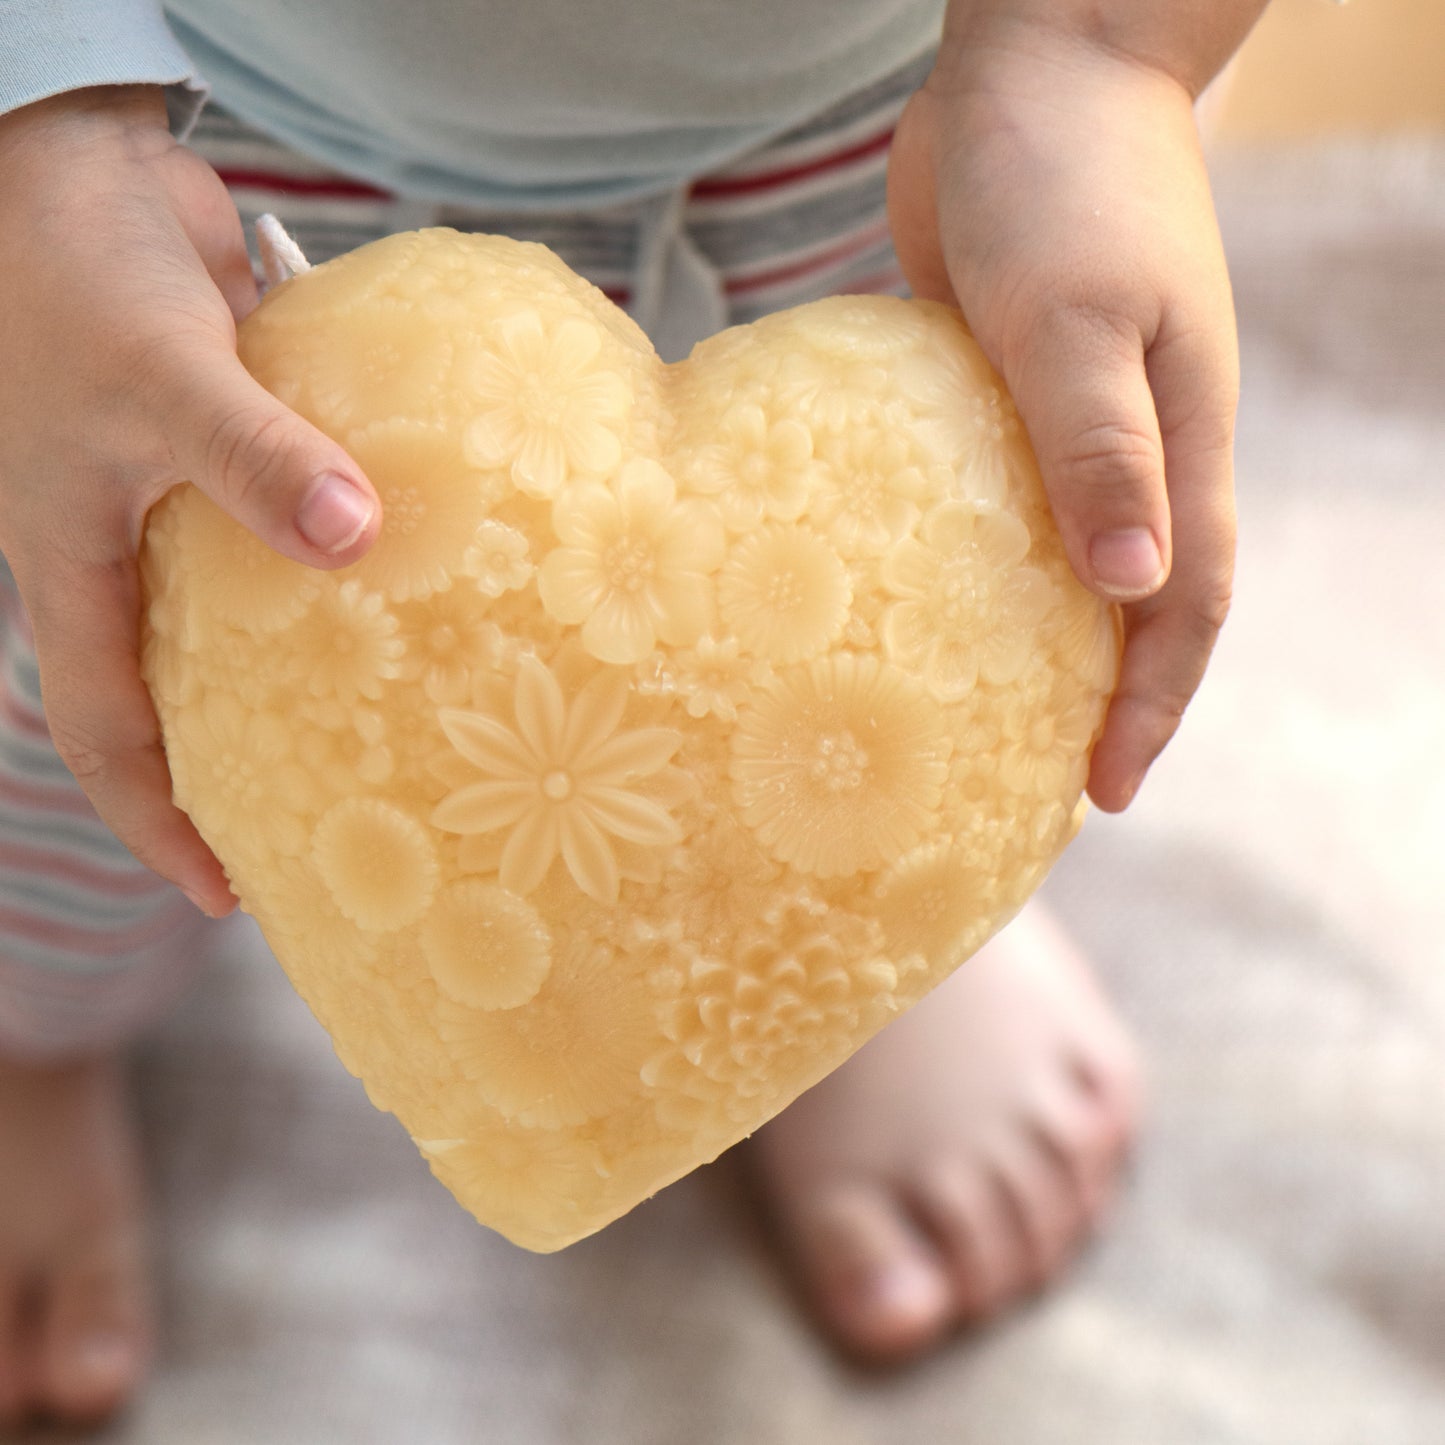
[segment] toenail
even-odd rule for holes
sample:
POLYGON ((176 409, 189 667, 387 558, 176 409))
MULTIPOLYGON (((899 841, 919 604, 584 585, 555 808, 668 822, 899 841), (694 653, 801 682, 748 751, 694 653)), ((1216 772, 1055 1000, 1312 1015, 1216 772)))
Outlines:
POLYGON ((859 1283, 857 1292, 859 1301, 865 1308, 880 1315, 914 1317, 935 1307, 940 1295, 940 1282, 937 1276, 920 1264, 896 1264, 865 1276, 859 1283))

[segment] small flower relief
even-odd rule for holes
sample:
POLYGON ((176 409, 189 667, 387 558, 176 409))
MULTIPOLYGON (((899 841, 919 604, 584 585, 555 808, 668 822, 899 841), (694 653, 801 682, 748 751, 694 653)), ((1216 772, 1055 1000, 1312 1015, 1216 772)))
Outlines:
POLYGON ((1028 530, 1011 514, 963 502, 946 502, 933 509, 924 520, 919 538, 905 538, 882 560, 881 577, 887 592, 897 599, 883 614, 881 633, 889 656, 902 667, 918 671, 934 694, 944 701, 957 701, 969 694, 981 676, 989 684, 1004 685, 1020 675, 1031 657, 1037 631, 1059 596, 1056 587, 1043 571, 1021 565, 1031 546, 1028 530))
POLYGON ((417 1140, 418 1146, 438 1180, 493 1229, 538 1232, 550 1229, 561 1235, 576 1230, 581 1198, 597 1172, 568 1135, 493 1123, 490 1127, 473 1126, 465 1138, 417 1140))
POLYGON ((907 853, 879 880, 874 893, 875 909, 883 925, 889 948, 897 955, 919 953, 933 966, 955 952, 993 902, 992 878, 978 869, 967 850, 956 847, 951 838, 942 837, 923 844, 907 853))
POLYGON ((537 994, 525 1008, 486 1010, 466 1007, 446 998, 438 1003, 438 1026, 453 1058, 484 1100, 508 1120, 529 1127, 549 1129, 575 1125, 617 1109, 642 1094, 641 1068, 658 1039, 652 1001, 645 986, 630 974, 611 946, 578 934, 561 942, 552 968, 537 994))
POLYGON ((487 881, 465 878, 448 886, 437 898, 420 926, 420 951, 443 994, 459 1003, 482 1009, 507 1009, 525 1004, 537 994, 551 966, 552 944, 550 933, 534 909, 526 901, 487 881))
POLYGON ((658 695, 680 695, 689 717, 700 718, 710 715, 727 724, 735 721, 739 706, 749 698, 753 687, 766 683, 772 674, 766 663, 744 654, 738 637, 727 637, 720 641, 710 635, 703 635, 693 648, 676 652, 666 675, 668 686, 656 686, 658 695))
POLYGON ((718 580, 718 603, 722 623, 749 652, 779 664, 797 662, 815 656, 837 640, 847 620, 852 590, 847 568, 827 541, 806 527, 775 525, 758 530, 735 544, 718 580))
MULTIPOLYGON (((186 557, 195 574, 213 580, 204 592, 204 608, 219 621, 262 635, 277 631, 298 618, 322 588, 322 575, 315 570, 284 557, 236 522, 205 495, 192 487, 184 487, 176 501, 176 552, 186 557)), ((184 647, 190 643, 182 620, 179 639, 184 647)))
POLYGON ((821 457, 828 465, 810 510, 810 519, 826 532, 843 557, 879 556, 911 530, 919 515, 919 503, 928 493, 929 485, 906 436, 879 428, 857 426, 822 442, 821 457))
POLYGON ((799 335, 828 355, 851 360, 891 363, 918 346, 927 336, 927 324, 915 305, 900 298, 871 295, 865 299, 844 295, 822 299, 811 306, 792 323, 799 335))
POLYGON ((675 646, 693 643, 711 623, 713 604, 711 574, 721 565, 724 553, 723 531, 715 507, 698 499, 677 502, 673 479, 655 462, 636 459, 625 466, 610 486, 578 483, 554 503, 553 524, 561 545, 542 560, 537 583, 546 611, 563 623, 581 624, 581 640, 589 653, 607 663, 634 663, 646 658, 659 640, 675 646))
POLYGON ((346 446, 376 488, 382 511, 381 532, 369 553, 339 575, 360 578, 368 589, 377 589, 395 602, 424 597, 448 585, 453 575, 464 570, 466 556, 481 523, 488 515, 495 500, 486 475, 465 464, 447 427, 393 417, 347 433, 346 446))
POLYGON ((364 591, 360 581, 353 577, 338 587, 327 586, 317 597, 307 612, 276 644, 286 647, 291 677, 314 697, 333 697, 348 707, 362 699, 379 700, 385 682, 398 676, 404 648, 397 619, 386 607, 381 593, 364 591))
POLYGON ((279 713, 248 708, 232 695, 213 690, 175 713, 176 748, 173 765, 178 800, 207 832, 223 836, 266 834, 269 842, 285 852, 302 845, 304 834, 297 813, 307 807, 315 792, 310 780, 294 758, 290 729, 279 713))
POLYGON ((717 440, 697 448, 683 458, 679 471, 685 489, 714 498, 726 525, 734 532, 747 532, 766 518, 789 522, 800 516, 807 505, 815 474, 812 433, 799 420, 787 418, 771 422, 760 404, 746 403, 730 407, 716 428, 717 440))
POLYGON ((405 811, 373 798, 351 798, 336 804, 319 820, 312 841, 311 860, 340 912, 366 930, 393 931, 415 922, 429 907, 437 885, 438 867, 434 848, 425 828, 405 811))
POLYGON ((546 330, 537 311, 524 308, 498 320, 491 335, 495 349, 472 353, 461 363, 462 390, 480 406, 465 430, 464 447, 469 463, 484 468, 509 467, 516 486, 533 497, 553 498, 568 479, 603 479, 618 466, 631 411, 631 390, 618 373, 598 366, 603 336, 594 324, 572 316, 546 330))
POLYGON ((627 681, 624 675, 604 670, 587 683, 569 703, 552 671, 535 657, 519 659, 510 720, 475 711, 445 709, 439 718, 450 742, 463 759, 486 776, 454 790, 436 807, 431 820, 440 829, 465 835, 503 832, 506 840, 497 864, 501 886, 517 894, 529 894, 541 883, 559 853, 579 889, 601 902, 616 902, 621 884, 616 844, 631 843, 654 848, 680 842, 682 830, 663 804, 638 785, 665 773, 682 740, 677 731, 659 727, 619 730, 627 699, 627 681))
POLYGON ((495 669, 504 649, 501 631, 490 618, 490 600, 470 578, 462 577, 449 588, 422 601, 398 605, 396 612, 404 648, 398 675, 405 682, 420 681, 427 698, 439 705, 462 706, 470 695, 472 676, 495 669))
POLYGON ((940 706, 911 677, 871 656, 839 653, 788 669, 741 712, 732 738, 731 789, 741 817, 775 858, 821 878, 844 877, 894 861, 935 826, 951 747, 940 706))
POLYGON ((477 529, 473 543, 466 556, 465 569, 475 580, 479 590, 492 598, 524 587, 533 575, 534 568, 529 558, 527 537, 518 529, 496 520, 486 520, 477 529))
POLYGON ((1102 705, 1055 686, 1045 706, 1030 707, 1025 703, 1005 709, 1001 729, 1003 736, 998 758, 998 777, 1012 793, 1045 799, 1058 798, 1081 790, 1087 774, 1089 749, 1102 720, 1102 705))
POLYGON ((1022 429, 1012 403, 1000 389, 980 353, 965 359, 978 350, 969 343, 969 351, 961 355, 934 349, 901 359, 892 374, 914 435, 934 460, 947 464, 952 474, 950 490, 961 499, 998 506, 1003 505, 1009 493, 1009 455, 1020 439, 1022 429))
POLYGON ((816 1074, 852 1048, 860 1030, 881 1024, 891 1010, 899 972, 885 955, 882 931, 877 925, 805 897, 777 902, 727 959, 697 955, 689 970, 670 986, 676 997, 663 1004, 663 1030, 696 1074, 690 1081, 667 1049, 650 1060, 643 1075, 649 1082, 715 1094, 730 1117, 752 1118, 754 1101, 777 1091, 782 1078, 795 1082, 806 1069, 816 1074))

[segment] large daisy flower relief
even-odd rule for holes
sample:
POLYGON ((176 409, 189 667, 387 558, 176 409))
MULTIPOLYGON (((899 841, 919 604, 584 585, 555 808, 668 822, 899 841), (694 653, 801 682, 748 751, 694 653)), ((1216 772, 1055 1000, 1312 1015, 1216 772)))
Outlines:
POLYGON ((891 659, 925 677, 931 690, 944 701, 956 701, 969 694, 979 678, 998 686, 1015 680, 1028 664, 1041 626, 1057 600, 1057 589, 1043 571, 1021 565, 1031 546, 1027 528, 1011 514, 962 502, 948 502, 934 509, 924 521, 920 538, 907 538, 883 559, 880 578, 889 594, 898 599, 885 610, 880 631, 891 659))
POLYGON ((581 624, 582 643, 595 658, 612 663, 638 663, 650 653, 658 639, 673 645, 691 644, 707 629, 712 617, 712 584, 708 575, 720 566, 724 553, 723 530, 712 504, 696 500, 677 502, 673 479, 657 463, 636 459, 623 468, 610 487, 587 483, 571 487, 554 505, 553 524, 562 546, 547 554, 538 572, 538 586, 546 611, 563 623, 581 624))
POLYGON ((382 511, 381 532, 369 553, 340 575, 361 578, 369 589, 379 590, 395 601, 424 597, 448 585, 453 575, 462 571, 479 526, 490 512, 496 500, 486 475, 465 463, 447 427, 393 416, 347 434, 346 447, 364 470, 378 492, 382 511))
POLYGON ((533 497, 553 497, 568 478, 601 478, 618 466, 631 409, 631 390, 616 372, 597 366, 603 338, 598 328, 574 316, 560 321, 549 331, 536 311, 528 309, 504 317, 493 330, 494 350, 473 354, 463 368, 465 393, 480 407, 466 429, 464 443, 469 462, 482 467, 509 467, 516 485, 533 497))
POLYGON ((941 707, 914 679, 873 656, 840 652, 785 671, 740 714, 732 740, 731 783, 740 816, 774 857, 818 878, 841 877, 890 862, 912 847, 935 825, 951 748, 941 707))
POLYGON ((627 678, 611 671, 598 674, 568 702, 553 672, 537 658, 519 659, 510 722, 481 712, 445 709, 439 719, 455 751, 485 777, 454 789, 436 808, 431 819, 438 828, 465 835, 504 832, 506 840, 497 864, 501 886, 521 896, 537 888, 559 854, 580 889, 601 902, 616 902, 620 885, 618 844, 654 847, 679 843, 683 832, 664 804, 638 785, 652 778, 662 785, 682 738, 675 730, 657 727, 619 730, 627 698, 627 678))
POLYGON ((797 419, 770 420, 761 405, 749 402, 730 407, 716 427, 716 439, 688 454, 679 471, 687 489, 715 498, 728 529, 745 533, 766 518, 789 522, 800 516, 808 502, 814 473, 812 432, 797 419))
POLYGON ((380 699, 385 681, 398 676, 404 648, 396 617, 387 610, 381 593, 364 591, 360 581, 353 577, 337 588, 325 588, 309 609, 275 644, 287 648, 291 676, 315 697, 334 697, 348 707, 361 699, 380 699))
POLYGON ((930 483, 914 457, 906 436, 860 425, 826 440, 821 450, 827 466, 825 478, 810 508, 811 519, 826 532, 844 557, 881 555, 907 533, 919 516, 919 502, 928 493, 930 483))

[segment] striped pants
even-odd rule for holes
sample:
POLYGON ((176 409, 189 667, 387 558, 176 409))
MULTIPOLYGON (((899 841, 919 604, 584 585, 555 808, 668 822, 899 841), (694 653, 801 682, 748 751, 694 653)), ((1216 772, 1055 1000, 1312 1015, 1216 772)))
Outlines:
MULTIPOLYGON (((886 154, 898 113, 929 71, 927 55, 765 146, 671 194, 586 213, 496 212, 423 202, 392 194, 313 163, 212 104, 186 139, 225 179, 250 238, 256 215, 274 211, 314 263, 396 231, 430 224, 504 234, 545 243, 639 320, 668 360, 715 330, 829 294, 904 291, 888 232, 885 201, 886 154)), ((0 563, 0 1056, 37 1061, 74 1057, 124 1045, 161 1015, 190 978, 204 947, 204 921, 176 890, 141 867, 103 825, 49 743, 29 625, 7 569, 0 563)))

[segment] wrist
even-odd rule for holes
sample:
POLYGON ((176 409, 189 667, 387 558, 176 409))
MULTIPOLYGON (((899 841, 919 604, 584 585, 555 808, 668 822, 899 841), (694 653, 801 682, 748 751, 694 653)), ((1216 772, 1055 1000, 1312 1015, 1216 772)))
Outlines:
POLYGON ((28 137, 43 137, 41 145, 70 135, 85 136, 147 135, 159 132, 169 136, 169 125, 163 86, 152 84, 87 86, 45 97, 0 116, 0 151, 28 137))
POLYGON ((1180 0, 1162 4, 1155 0, 949 0, 939 61, 965 72, 974 57, 992 52, 1048 58, 1111 59, 1163 75, 1185 90, 1192 101, 1223 67, 1265 9, 1269 0, 1180 0))

